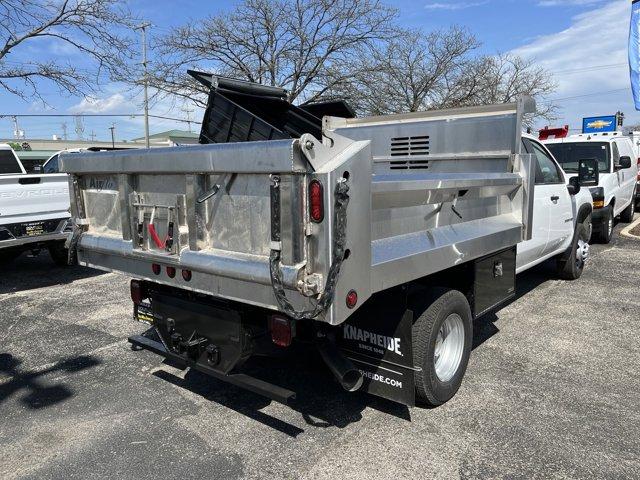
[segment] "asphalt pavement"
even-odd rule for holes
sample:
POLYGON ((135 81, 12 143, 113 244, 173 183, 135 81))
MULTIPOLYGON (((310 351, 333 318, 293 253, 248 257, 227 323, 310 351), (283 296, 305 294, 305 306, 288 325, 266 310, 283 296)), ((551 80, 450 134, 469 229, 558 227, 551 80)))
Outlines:
POLYGON ((640 241, 620 237, 618 226, 612 245, 594 245, 592 258, 581 280, 568 283, 554 278, 553 264, 544 264, 518 277, 518 298, 499 311, 476 321, 473 351, 466 377, 455 399, 436 409, 408 408, 363 394, 346 394, 319 365, 306 361, 292 370, 275 361, 261 365, 275 381, 298 390, 299 403, 292 409, 194 372, 177 370, 147 351, 132 351, 125 338, 146 328, 132 321, 127 277, 78 267, 60 269, 44 254, 34 258, 24 256, 11 265, 1 267, 0 280, 0 478, 75 479, 110 478, 221 478, 433 479, 476 478, 640 478, 640 241))

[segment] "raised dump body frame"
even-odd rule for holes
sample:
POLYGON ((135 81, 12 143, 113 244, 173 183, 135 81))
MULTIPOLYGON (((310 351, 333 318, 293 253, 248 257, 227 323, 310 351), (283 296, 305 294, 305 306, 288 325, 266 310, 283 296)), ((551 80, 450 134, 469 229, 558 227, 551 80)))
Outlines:
POLYGON ((520 154, 521 115, 533 108, 525 98, 515 104, 358 119, 324 118, 322 140, 307 134, 295 139, 65 155, 60 155, 61 169, 71 175, 72 213, 78 226, 76 237, 79 262, 87 266, 126 273, 137 278, 286 313, 314 312, 305 316, 333 325, 341 324, 374 294, 512 247, 530 237, 533 181, 530 156, 520 154), (324 216, 320 222, 310 217, 309 185, 317 180, 322 187, 324 216), (336 222, 336 185, 347 185, 346 227, 336 222), (333 263, 340 263, 339 272, 327 293, 327 280, 333 263), (332 297, 319 312, 315 306, 325 293, 332 297), (277 293, 278 269, 287 300, 277 293), (351 291, 358 295, 355 306, 345 300, 351 291), (192 273, 188 281, 179 274, 182 269, 192 273), (279 252, 278 262, 273 263, 273 251, 279 252), (336 247, 347 253, 337 258, 336 247))

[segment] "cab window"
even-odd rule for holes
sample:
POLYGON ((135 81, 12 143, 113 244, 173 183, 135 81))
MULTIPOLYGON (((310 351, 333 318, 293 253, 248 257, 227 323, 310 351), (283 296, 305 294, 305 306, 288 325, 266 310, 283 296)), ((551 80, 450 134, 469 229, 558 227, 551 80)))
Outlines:
POLYGON ((44 173, 59 173, 58 160, 58 155, 56 154, 47 161, 44 166, 44 173))
POLYGON ((21 174, 22 170, 16 158, 11 150, 0 150, 0 174, 21 174))
POLYGON ((550 184, 563 184, 564 180, 559 168, 555 162, 541 145, 529 139, 523 139, 527 152, 535 155, 536 160, 536 174, 535 183, 539 185, 550 184))

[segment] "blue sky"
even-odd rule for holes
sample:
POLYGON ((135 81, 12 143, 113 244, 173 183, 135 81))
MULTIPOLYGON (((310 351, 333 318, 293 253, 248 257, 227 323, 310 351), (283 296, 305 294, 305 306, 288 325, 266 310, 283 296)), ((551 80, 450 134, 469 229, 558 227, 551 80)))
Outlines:
MULTIPOLYGON (((554 73, 558 88, 552 97, 560 107, 558 124, 568 124, 577 129, 583 116, 611 114, 620 109, 627 114, 627 123, 640 123, 640 115, 634 111, 629 85, 626 56, 630 0, 397 0, 387 2, 399 9, 401 24, 432 30, 456 24, 468 27, 481 40, 483 53, 512 52, 534 60, 554 73)), ((36 103, 26 102, 2 92, 0 96, 0 113, 120 113, 141 112, 140 96, 132 99, 119 86, 111 84, 93 100, 61 97, 54 89, 44 89, 51 111, 36 103)), ((153 23, 155 33, 167 32, 173 27, 231 7, 237 2, 228 0, 204 1, 132 0, 128 2, 135 13, 153 23)), ((20 127, 26 131, 28 137, 50 138, 51 134, 62 134, 62 119, 22 119, 20 127)), ((73 52, 55 45, 34 45, 26 52, 19 52, 34 58, 58 56, 81 63, 83 59, 73 52)), ((141 119, 115 119, 117 139, 129 139, 143 135, 141 119)), ((84 118, 84 135, 88 136, 93 131, 101 140, 109 137, 110 120, 84 118)), ((185 118, 184 105, 165 102, 154 107, 153 113, 185 118)), ((184 124, 151 120, 151 133, 171 128, 184 128, 184 124)), ((10 120, 0 118, 0 137, 11 137, 13 128, 10 120)), ((73 117, 66 120, 70 139, 75 137, 73 117)))

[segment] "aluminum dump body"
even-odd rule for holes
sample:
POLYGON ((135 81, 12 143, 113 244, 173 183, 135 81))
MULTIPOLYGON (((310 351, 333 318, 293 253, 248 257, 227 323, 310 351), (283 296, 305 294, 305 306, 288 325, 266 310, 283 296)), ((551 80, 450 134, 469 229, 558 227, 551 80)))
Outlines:
POLYGON ((313 318, 334 325, 342 323, 373 294, 513 246, 530 236, 533 181, 530 156, 520 154, 521 114, 532 109, 525 99, 516 104, 360 119, 323 118, 321 139, 306 133, 297 138, 129 151, 61 155, 61 169, 71 175, 72 209, 80 230, 77 234, 79 261, 86 266, 123 272, 134 277, 270 309, 286 311, 274 285, 273 251, 279 252, 278 263, 285 295, 295 311, 312 311, 327 289, 340 238, 346 253, 339 258, 339 273, 331 287, 329 306, 313 318), (310 216, 310 183, 317 180, 322 187, 324 215, 319 223, 310 216), (339 185, 348 185, 348 206, 339 207, 336 197, 339 185), (350 292, 357 292, 357 304, 351 309, 345 301, 350 292), (340 222, 340 208, 346 208, 346 226, 340 222), (183 269, 193 273, 188 282, 180 273, 183 269))

